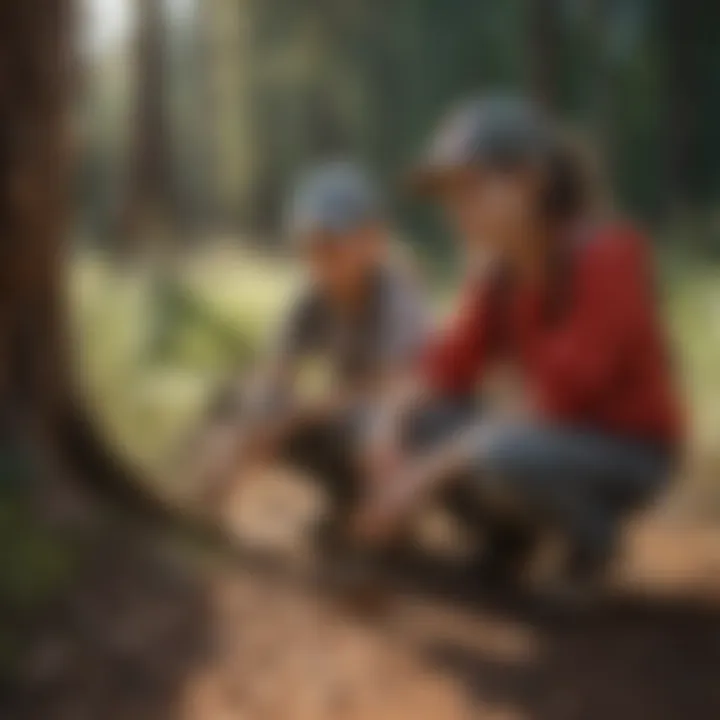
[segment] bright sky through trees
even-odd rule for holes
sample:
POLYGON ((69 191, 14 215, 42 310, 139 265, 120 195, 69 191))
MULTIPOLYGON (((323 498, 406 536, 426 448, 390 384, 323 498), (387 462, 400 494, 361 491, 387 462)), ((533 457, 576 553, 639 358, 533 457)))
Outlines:
MULTIPOLYGON (((134 12, 134 5, 139 0, 84 0, 84 9, 82 34, 84 47, 91 52, 101 52, 111 46, 125 41, 132 27, 134 12)), ((164 0, 168 7, 170 18, 184 17, 191 10, 194 0, 164 0)))

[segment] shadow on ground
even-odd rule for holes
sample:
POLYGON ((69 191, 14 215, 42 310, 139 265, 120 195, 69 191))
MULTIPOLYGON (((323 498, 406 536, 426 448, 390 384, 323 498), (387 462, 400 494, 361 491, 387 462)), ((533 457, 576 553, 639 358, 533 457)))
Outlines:
POLYGON ((670 593, 633 594, 629 588, 581 614, 558 613, 525 598, 517 603, 484 597, 463 572, 450 571, 445 563, 421 562, 406 575, 392 612, 380 621, 356 618, 333 600, 331 590, 314 582, 291 582, 283 569, 263 576, 243 562, 237 568, 226 562, 194 562, 183 549, 164 541, 133 534, 98 547, 73 594, 50 611, 20 672, 21 682, 10 698, 0 698, 0 717, 9 720, 218 720, 226 717, 330 720, 400 718, 527 720, 714 720, 720 717, 720 604, 711 592, 697 592, 681 584, 670 593))
POLYGON ((533 650, 524 657, 500 658, 474 644, 470 646, 458 641, 431 643, 424 649, 433 663, 461 681, 480 707, 506 708, 510 717, 537 720, 625 720, 675 720, 682 717, 711 720, 720 717, 720 607, 689 600, 652 598, 610 600, 602 607, 581 616, 551 617, 532 611, 519 612, 511 619, 533 635, 533 650))
POLYGON ((173 561, 172 554, 160 547, 155 539, 133 535, 105 539, 94 549, 71 593, 51 607, 41 621, 29 629, 33 637, 28 654, 22 659, 18 680, 11 695, 0 701, 0 716, 9 720, 174 720, 182 716, 178 704, 187 681, 206 661, 211 647, 210 616, 207 589, 201 578, 183 563, 173 561))

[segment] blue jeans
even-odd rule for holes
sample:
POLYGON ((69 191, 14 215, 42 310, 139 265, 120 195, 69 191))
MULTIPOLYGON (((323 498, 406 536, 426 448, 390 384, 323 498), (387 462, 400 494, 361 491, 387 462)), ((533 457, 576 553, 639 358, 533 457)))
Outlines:
POLYGON ((427 447, 457 432, 472 432, 473 426, 477 428, 477 440, 467 476, 457 481, 472 483, 481 498, 489 500, 501 493, 538 524, 557 527, 578 548, 593 554, 602 554, 612 550, 621 518, 645 505, 664 488, 673 469, 673 453, 659 446, 630 438, 623 438, 585 429, 530 423, 494 423, 466 403, 460 405, 443 403, 427 408, 412 420, 411 444, 427 447))
POLYGON ((482 490, 493 491, 492 484, 496 483, 543 521, 554 524, 578 546, 592 554, 602 554, 610 551, 615 543, 618 523, 625 516, 649 503, 665 487, 673 467, 672 454, 663 448, 633 439, 615 437, 599 432, 563 427, 527 424, 499 428, 487 441, 478 443, 475 465, 478 471, 475 476, 482 490))

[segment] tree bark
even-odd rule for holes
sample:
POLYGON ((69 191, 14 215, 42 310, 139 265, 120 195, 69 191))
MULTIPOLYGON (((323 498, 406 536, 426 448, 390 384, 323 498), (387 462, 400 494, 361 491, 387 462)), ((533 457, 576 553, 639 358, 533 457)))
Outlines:
POLYGON ((162 506, 101 440, 95 423, 90 419, 73 376, 66 327, 64 284, 71 179, 68 116, 73 59, 72 0, 25 0, 0 4, 0 228, 0 452, 21 452, 31 463, 32 477, 53 483, 57 478, 77 478, 93 495, 114 498, 139 509, 163 513, 162 506))
POLYGON ((127 191, 126 220, 126 240, 133 251, 146 238, 164 232, 172 214, 173 192, 169 124, 167 120, 164 16, 162 0, 136 0, 137 20, 135 57, 135 100, 130 172, 127 191))
POLYGON ((60 268, 63 260, 63 235, 65 231, 68 194, 67 151, 69 147, 65 109, 71 55, 69 46, 70 6, 68 0, 29 0, 21 3, 3 3, 0 7, 0 114, 3 118, 0 141, 0 206, 1 258, 0 307, 0 403, 5 424, 17 428, 23 420, 41 430, 56 416, 66 384, 67 362, 62 330, 63 318, 60 268))

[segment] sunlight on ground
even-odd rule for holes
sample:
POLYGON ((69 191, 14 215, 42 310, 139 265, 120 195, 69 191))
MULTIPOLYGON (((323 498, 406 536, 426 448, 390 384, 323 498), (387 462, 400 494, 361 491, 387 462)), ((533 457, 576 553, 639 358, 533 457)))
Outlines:
POLYGON ((297 281, 293 272, 281 263, 264 261, 247 253, 215 250, 186 263, 172 278, 158 276, 148 268, 124 270, 90 254, 80 254, 73 263, 70 293, 74 310, 77 359, 90 396, 114 440, 141 464, 153 470, 161 466, 174 444, 199 411, 212 388, 224 378, 231 377, 247 366, 254 349, 261 345, 275 323, 281 307, 287 302, 297 281))

